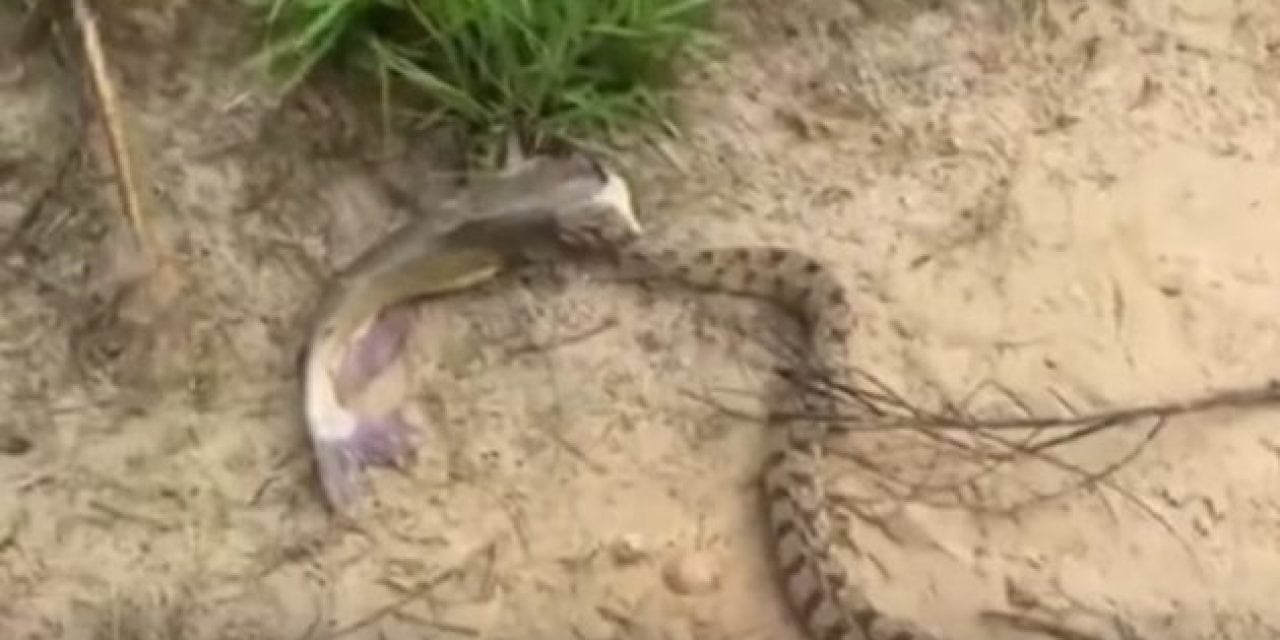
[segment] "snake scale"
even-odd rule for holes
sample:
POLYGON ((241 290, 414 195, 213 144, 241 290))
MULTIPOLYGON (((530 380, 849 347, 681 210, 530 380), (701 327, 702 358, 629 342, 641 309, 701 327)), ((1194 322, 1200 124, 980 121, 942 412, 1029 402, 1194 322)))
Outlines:
MULTIPOLYGON (((561 251, 555 258, 602 260, 612 264, 628 280, 648 282, 661 281, 689 287, 761 299, 796 317, 806 331, 804 358, 808 373, 838 379, 846 361, 852 311, 845 288, 826 265, 797 250, 779 247, 733 247, 687 250, 653 246, 641 240, 624 182, 593 159, 578 153, 566 160, 540 161, 530 171, 551 165, 547 180, 529 180, 521 188, 551 190, 561 195, 551 198, 529 195, 535 201, 560 205, 517 214, 472 228, 467 242, 431 242, 417 253, 432 252, 429 261, 418 260, 412 269, 381 281, 399 280, 398 286, 371 286, 382 297, 365 299, 363 310, 435 288, 441 291, 462 288, 494 276, 517 252, 510 243, 514 237, 527 242, 553 236, 561 251), (471 256, 470 267, 440 278, 441 270, 467 262, 458 258, 471 256), (404 284, 434 273, 432 283, 404 284), (556 180, 579 185, 566 190, 556 180)), ((768 426, 766 458, 760 476, 763 508, 769 528, 776 570, 790 607, 812 640, 937 640, 936 636, 916 625, 878 610, 851 580, 833 553, 831 524, 819 472, 827 425, 819 420, 790 420, 768 426)), ((817 392, 802 392, 806 416, 835 412, 834 399, 817 392)), ((349 476, 338 482, 324 476, 324 454, 320 449, 322 480, 341 488, 344 499, 350 499, 349 476)), ((363 456, 369 462, 388 457, 374 436, 374 453, 363 456)))

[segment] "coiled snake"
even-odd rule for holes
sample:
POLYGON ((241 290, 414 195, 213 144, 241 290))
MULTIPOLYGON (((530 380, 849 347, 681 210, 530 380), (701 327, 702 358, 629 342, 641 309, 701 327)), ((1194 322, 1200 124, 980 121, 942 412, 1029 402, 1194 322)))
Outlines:
MULTIPOLYGON (((770 302, 799 319, 806 331, 806 365, 810 372, 837 378, 846 362, 846 346, 852 312, 843 286, 824 264, 796 250, 776 247, 741 247, 683 250, 650 247, 640 240, 626 187, 618 188, 619 178, 583 155, 562 160, 535 160, 529 171, 536 176, 520 185, 531 192, 507 197, 543 203, 544 207, 505 207, 518 212, 471 227, 467 242, 444 242, 434 238, 411 251, 419 259, 408 273, 383 267, 365 280, 365 290, 377 293, 366 297, 359 315, 347 313, 347 333, 316 333, 312 344, 347 339, 363 313, 423 292, 458 289, 492 277, 521 250, 512 249, 514 239, 526 246, 550 233, 563 252, 555 259, 611 260, 627 279, 660 280, 696 288, 754 297, 770 302), (436 271, 422 269, 424 255, 431 257, 436 271), (461 248, 479 259, 458 260, 461 248), (566 191, 563 180, 580 185, 566 191), (428 274, 437 280, 431 283, 420 282, 428 274)), ((818 472, 827 426, 818 420, 788 421, 768 426, 768 450, 761 475, 764 508, 771 535, 775 565, 789 604, 812 640, 937 640, 933 635, 911 623, 880 612, 848 577, 832 550, 831 525, 818 472)), ((371 437, 372 445, 361 444, 359 424, 326 432, 316 425, 326 411, 343 409, 332 404, 307 409, 321 464, 321 476, 335 505, 353 498, 352 462, 379 462, 389 457, 384 436, 371 437), (335 450, 349 461, 335 468, 332 461, 335 450)), ((832 399, 819 393, 805 393, 804 406, 810 416, 833 412, 832 399)), ((328 385, 319 368, 310 368, 307 385, 311 389, 328 385)), ((332 309, 327 317, 343 316, 332 309)))

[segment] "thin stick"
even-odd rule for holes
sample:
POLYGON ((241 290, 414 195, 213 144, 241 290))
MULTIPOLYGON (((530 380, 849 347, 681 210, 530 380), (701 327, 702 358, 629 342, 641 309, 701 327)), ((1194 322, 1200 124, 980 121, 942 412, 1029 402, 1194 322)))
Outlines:
MULTIPOLYGON (((857 421, 861 424, 851 430, 864 431, 879 431, 928 428, 970 430, 980 429, 1001 430, 1039 428, 1058 428, 1092 426, 1101 423, 1111 424, 1128 423, 1144 419, 1166 418, 1227 408, 1249 408, 1280 404, 1280 383, 1273 381, 1259 387, 1231 389, 1188 399, 1159 403, 1143 404, 1116 410, 1092 412, 1068 417, 1037 417, 976 420, 959 416, 928 412, 913 408, 911 417, 888 420, 869 420, 866 416, 843 415, 813 415, 802 413, 786 413, 773 416, 778 419, 818 419, 830 421, 857 421)), ((845 394, 862 395, 856 390, 845 389, 845 394)))
POLYGON ((122 208, 131 225, 149 265, 153 265, 160 254, 158 242, 145 218, 137 187, 137 182, 131 162, 117 96, 109 77, 105 56, 95 18, 86 0, 74 0, 73 5, 75 18, 81 32, 83 47, 90 71, 91 82, 107 134, 111 158, 116 170, 116 184, 122 208))
POLYGON ((618 319, 610 317, 584 330, 551 339, 544 342, 530 342, 507 349, 504 355, 505 359, 512 359, 529 354, 546 352, 583 342, 612 329, 618 327, 618 319))
POLYGON ((984 610, 980 615, 985 619, 1002 622, 1016 629, 1039 633, 1060 640, 1103 640, 1102 636, 1073 629, 1062 624, 1020 613, 1008 611, 984 610))
POLYGON ((490 542, 467 554, 459 564, 442 570, 422 583, 407 591, 404 595, 349 624, 326 635, 326 640, 333 640, 350 635, 380 621, 388 616, 393 615, 409 604, 428 595, 434 589, 444 582, 457 576, 465 566, 480 556, 493 553, 496 547, 496 542, 490 542))
POLYGON ((22 244, 24 235, 31 229, 44 211, 48 203, 59 191, 71 169, 77 162, 83 128, 75 142, 71 144, 58 161, 53 175, 37 194, 12 227, 14 229, 9 236, 0 242, 0 259, 22 244))

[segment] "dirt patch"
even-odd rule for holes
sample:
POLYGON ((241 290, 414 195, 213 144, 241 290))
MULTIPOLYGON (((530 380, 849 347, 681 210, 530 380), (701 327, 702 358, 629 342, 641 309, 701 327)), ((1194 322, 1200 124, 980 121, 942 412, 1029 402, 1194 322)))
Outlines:
MULTIPOLYGON (((682 392, 720 390, 749 407, 771 356, 740 332, 763 326, 749 303, 627 288, 559 270, 423 307, 412 353, 387 384, 403 389, 426 443, 408 474, 375 473, 376 505, 360 532, 333 528, 321 507, 297 413, 293 367, 302 316, 326 275, 409 213, 393 206, 365 160, 382 151, 374 118, 329 94, 275 103, 240 68, 251 47, 244 13, 190 2, 151 2, 113 12, 104 23, 170 238, 193 282, 161 330, 113 349, 92 322, 116 216, 108 179, 83 155, 74 77, 49 49, 0 68, 0 223, 6 245, 0 342, 0 384, 7 410, 0 423, 0 632, 12 638, 170 638, 175 637, 798 638, 767 571, 754 495, 760 427, 724 417, 682 392)), ((917 401, 965 403, 975 411, 1061 413, 1165 399, 1271 379, 1280 349, 1280 210, 1277 72, 1280 67, 1280 8, 1267 1, 1066 2, 965 4, 938 10, 906 3, 805 0, 780 13, 775 3, 740 1, 726 11, 733 43, 724 60, 689 82, 687 136, 623 156, 650 233, 673 243, 773 242, 803 247, 837 266, 861 310, 852 343, 857 361, 917 401)), ((979 614, 986 610, 1035 613, 1101 638, 1280 638, 1274 529, 1280 525, 1280 444, 1266 412, 1222 412, 1176 422, 1104 485, 1008 514, 1007 507, 1072 480, 1057 467, 1028 461, 958 492, 894 501, 901 488, 832 459, 830 485, 848 507, 848 565, 884 607, 960 638, 1040 638, 979 614)), ((425 198, 448 187, 448 144, 426 142, 400 181, 425 198)), ((1098 469, 1141 443, 1142 431, 1101 436, 1062 452, 1072 463, 1098 469)), ((893 469, 906 484, 949 472, 941 460, 893 469)))

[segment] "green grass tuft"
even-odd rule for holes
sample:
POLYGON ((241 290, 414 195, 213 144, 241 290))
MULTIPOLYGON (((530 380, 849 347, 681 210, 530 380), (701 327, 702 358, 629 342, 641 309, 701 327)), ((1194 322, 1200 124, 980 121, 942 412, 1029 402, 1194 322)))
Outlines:
POLYGON ((560 142, 579 142, 636 125, 671 125, 670 87, 676 62, 708 50, 712 0, 257 0, 265 10, 269 38, 261 58, 282 80, 287 90, 306 78, 317 65, 332 60, 375 74, 387 94, 406 100, 425 118, 453 117, 462 123, 482 156, 489 156, 513 133, 528 150, 560 142))

